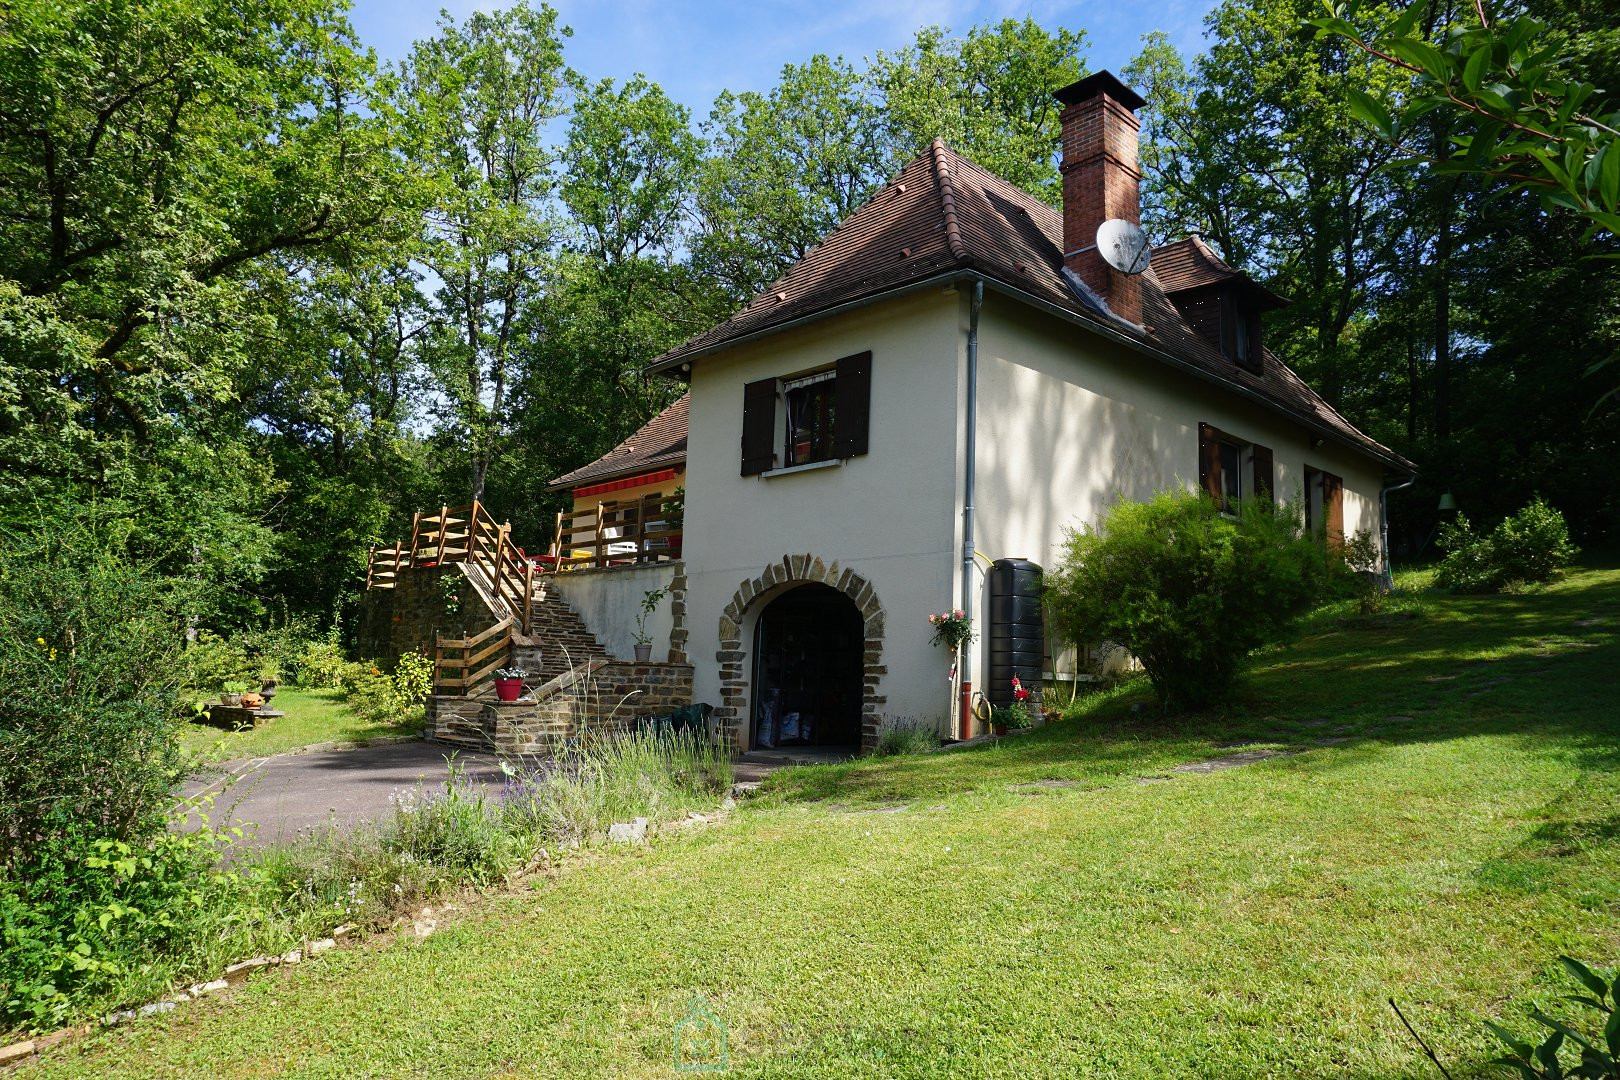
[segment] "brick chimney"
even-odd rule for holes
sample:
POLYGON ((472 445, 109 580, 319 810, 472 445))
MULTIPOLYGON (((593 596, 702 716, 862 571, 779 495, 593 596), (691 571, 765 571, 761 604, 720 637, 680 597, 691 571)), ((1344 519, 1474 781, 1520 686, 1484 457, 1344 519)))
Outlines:
POLYGON ((1140 278, 1111 269, 1096 249, 1097 227, 1112 217, 1140 224, 1140 168, 1138 148, 1139 121, 1134 111, 1145 103, 1142 98, 1107 71, 1099 72, 1055 92, 1062 105, 1061 122, 1064 265, 1072 270, 1122 318, 1139 325, 1143 320, 1140 278))

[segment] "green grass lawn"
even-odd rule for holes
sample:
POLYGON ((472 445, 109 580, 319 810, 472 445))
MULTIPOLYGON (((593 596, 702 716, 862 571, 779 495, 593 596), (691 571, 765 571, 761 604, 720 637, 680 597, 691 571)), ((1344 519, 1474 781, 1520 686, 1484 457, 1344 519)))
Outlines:
POLYGON ((181 744, 185 751, 198 755, 201 762, 213 762, 281 753, 318 743, 416 735, 421 732, 420 722, 402 726, 376 723, 357 714, 332 690, 306 690, 282 689, 273 700, 273 707, 287 714, 250 731, 230 732, 198 723, 189 724, 182 733, 181 744))
POLYGON ((1060 724, 982 749, 782 772, 724 825, 660 840, 650 849, 585 855, 517 893, 482 900, 427 940, 377 940, 250 981, 242 989, 53 1050, 43 1076, 675 1076, 673 1030, 697 995, 727 1027, 727 1075, 830 1077, 1437 1077, 1385 1003, 1393 995, 1457 1077, 1496 1075, 1482 1018, 1500 1017, 1527 1033, 1526 1003, 1560 1008, 1559 951, 1612 968, 1620 946, 1620 572, 1586 570, 1541 593, 1489 598, 1434 598, 1368 620, 1325 611, 1293 646, 1266 654, 1238 706, 1222 717, 1164 719, 1138 686, 1097 696, 1060 724), (1204 776, 1169 771, 1243 739, 1302 752, 1204 776))

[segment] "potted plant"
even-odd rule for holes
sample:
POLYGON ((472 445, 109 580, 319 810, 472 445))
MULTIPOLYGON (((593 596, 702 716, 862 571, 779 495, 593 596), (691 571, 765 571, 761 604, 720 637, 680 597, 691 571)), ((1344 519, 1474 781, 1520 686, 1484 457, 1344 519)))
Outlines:
POLYGON ((516 702, 521 694, 524 680, 529 676, 527 670, 519 667, 498 668, 495 674, 495 683, 498 700, 506 703, 516 702))
POLYGON ((971 619, 967 617, 961 608, 941 613, 928 615, 929 621, 933 628, 930 644, 937 646, 944 645, 953 653, 972 640, 974 636, 971 619))
POLYGON ((636 662, 649 662, 651 653, 651 635, 647 633, 645 625, 647 618, 655 612, 659 604, 669 591, 669 586, 657 589, 645 591, 641 605, 641 610, 636 619, 635 642, 634 649, 636 662))
POLYGON ((1011 705, 995 707, 992 712, 992 724, 994 735, 1003 736, 1012 731, 1030 727, 1034 721, 1027 705, 1021 701, 1014 701, 1011 705))
POLYGON ((243 696, 250 688, 251 684, 244 680, 234 680, 224 682, 221 695, 221 703, 230 707, 241 707, 243 702, 243 696))

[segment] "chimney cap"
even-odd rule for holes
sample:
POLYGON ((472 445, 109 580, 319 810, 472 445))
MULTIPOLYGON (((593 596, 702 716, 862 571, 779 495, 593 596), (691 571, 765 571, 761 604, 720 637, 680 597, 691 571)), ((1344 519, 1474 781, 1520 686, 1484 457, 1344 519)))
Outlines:
POLYGON ((1145 105, 1145 100, 1111 73, 1103 69, 1055 92, 1056 99, 1066 105, 1074 105, 1104 93, 1133 111, 1145 105))

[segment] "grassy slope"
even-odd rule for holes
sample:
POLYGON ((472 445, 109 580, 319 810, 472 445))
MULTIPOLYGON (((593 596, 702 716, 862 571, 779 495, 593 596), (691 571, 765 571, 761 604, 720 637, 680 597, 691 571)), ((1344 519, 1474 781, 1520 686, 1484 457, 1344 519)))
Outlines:
POLYGON ((1537 596, 1441 600, 1424 619, 1344 626, 1324 617, 1300 644, 1266 658, 1244 708, 1180 736, 1157 730, 1139 696, 1117 693, 1067 723, 981 751, 780 774, 767 795, 723 827, 660 842, 653 850, 588 859, 520 896, 501 898, 423 942, 375 943, 250 982, 243 990, 62 1049, 44 1068, 48 1075, 671 1075, 671 1028, 699 992, 730 1028, 730 1075, 859 1076, 1432 1076, 1383 1000, 1395 995, 1459 1077, 1479 1074, 1490 1050, 1478 1021, 1563 992, 1550 962, 1562 950, 1610 965, 1620 956, 1620 678, 1620 573, 1587 571, 1537 596), (1299 745, 1344 727, 1354 740, 1229 772, 1136 783, 1178 761, 1218 754, 1211 740, 1250 736, 1299 745), (1012 788, 1044 777, 1074 780, 1074 787, 1012 788))
POLYGON ((186 750, 200 755, 203 761, 217 761, 279 753, 320 742, 356 740, 419 734, 421 725, 397 726, 377 723, 359 716, 332 690, 304 690, 282 689, 273 700, 273 706, 287 714, 251 731, 229 732, 202 724, 189 724, 182 733, 181 744, 186 750))

